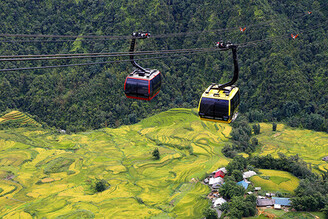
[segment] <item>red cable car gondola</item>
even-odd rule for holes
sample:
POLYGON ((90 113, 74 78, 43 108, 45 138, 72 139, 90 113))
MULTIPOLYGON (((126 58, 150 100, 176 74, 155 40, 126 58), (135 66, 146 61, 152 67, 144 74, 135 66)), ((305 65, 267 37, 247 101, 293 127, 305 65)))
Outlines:
MULTIPOLYGON (((161 87, 161 75, 159 71, 155 69, 147 69, 143 68, 134 61, 134 55, 131 53, 130 57, 132 65, 137 68, 137 69, 127 76, 124 85, 124 91, 127 98, 139 99, 144 100, 150 100, 156 96, 159 92, 161 87)), ((132 36, 133 37, 131 42, 130 51, 132 53, 134 52, 135 42, 136 38, 143 39, 147 38, 151 35, 148 33, 139 32, 137 33, 133 33, 132 36)))

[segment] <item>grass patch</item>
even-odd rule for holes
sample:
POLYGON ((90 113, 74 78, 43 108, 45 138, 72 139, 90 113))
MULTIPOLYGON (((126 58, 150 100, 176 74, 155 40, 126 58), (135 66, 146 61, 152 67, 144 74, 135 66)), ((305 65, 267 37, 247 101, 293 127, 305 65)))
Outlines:
POLYGON ((56 219, 73 219, 78 218, 91 219, 95 217, 94 213, 90 212, 92 211, 85 210, 81 209, 83 210, 78 210, 71 212, 67 214, 56 217, 56 219))
POLYGON ((274 182, 274 183, 279 185, 280 184, 284 182, 286 182, 290 180, 290 178, 283 177, 279 176, 270 176, 270 180, 274 182))
POLYGON ((70 165, 74 162, 74 159, 67 158, 61 157, 59 157, 55 159, 50 161, 45 165, 44 169, 44 173, 46 174, 55 173, 64 172, 68 170, 70 165))
POLYGON ((266 209, 264 211, 269 213, 272 214, 277 215, 275 216, 280 217, 286 213, 285 211, 281 210, 277 210, 270 208, 266 209))
POLYGON ((289 173, 284 171, 272 170, 260 169, 261 175, 259 176, 254 176, 249 179, 254 183, 255 188, 256 187, 262 187, 262 190, 273 192, 279 191, 281 192, 292 193, 296 189, 299 184, 299 179, 293 175, 289 173))
MULTIPOLYGON (((280 218, 285 219, 292 219, 296 218, 303 219, 314 219, 316 218, 315 215, 310 212, 288 212, 285 214, 280 218)), ((320 218, 324 219, 325 218, 321 216, 320 218)))

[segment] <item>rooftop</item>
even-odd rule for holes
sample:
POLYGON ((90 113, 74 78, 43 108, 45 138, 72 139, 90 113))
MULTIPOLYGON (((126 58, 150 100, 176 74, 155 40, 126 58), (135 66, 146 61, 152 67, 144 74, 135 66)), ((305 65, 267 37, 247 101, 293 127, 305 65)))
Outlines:
POLYGON ((257 202, 256 200, 257 206, 262 207, 269 206, 273 206, 274 204, 274 200, 272 199, 261 199, 257 198, 257 202))
POLYGON ((280 204, 282 206, 291 206, 291 202, 289 198, 288 198, 272 197, 272 201, 273 199, 275 204, 280 204))
POLYGON ((248 183, 243 180, 243 181, 238 182, 237 185, 241 185, 242 186, 246 189, 248 188, 248 183))
POLYGON ((252 176, 256 175, 256 172, 252 171, 248 171, 243 173, 243 178, 250 178, 252 176))

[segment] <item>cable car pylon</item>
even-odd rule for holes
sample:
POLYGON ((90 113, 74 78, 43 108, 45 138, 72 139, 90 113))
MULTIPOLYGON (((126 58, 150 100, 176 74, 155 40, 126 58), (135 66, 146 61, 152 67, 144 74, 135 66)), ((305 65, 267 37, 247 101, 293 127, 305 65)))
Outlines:
POLYGON ((207 88, 203 94, 199 102, 198 113, 201 120, 214 121, 216 122, 229 123, 233 122, 238 116, 238 111, 240 100, 240 95, 239 88, 233 84, 238 80, 239 70, 237 55, 237 46, 229 42, 227 44, 218 42, 217 47, 222 51, 232 50, 233 63, 234 67, 233 77, 232 80, 226 83, 218 85, 214 83, 207 88))

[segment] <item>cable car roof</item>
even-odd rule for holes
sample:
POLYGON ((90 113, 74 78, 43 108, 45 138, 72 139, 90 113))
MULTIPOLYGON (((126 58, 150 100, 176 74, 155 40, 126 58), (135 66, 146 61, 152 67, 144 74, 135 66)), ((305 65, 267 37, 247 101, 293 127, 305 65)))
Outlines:
POLYGON ((224 88, 224 89, 219 90, 219 85, 212 85, 208 87, 203 94, 202 97, 220 99, 224 100, 228 100, 232 99, 239 89, 238 88, 233 86, 234 87, 229 86, 224 88))
POLYGON ((146 69, 151 73, 140 71, 142 70, 137 69, 133 71, 128 77, 129 78, 141 79, 146 80, 150 80, 152 79, 160 73, 159 70, 155 69, 146 69))

